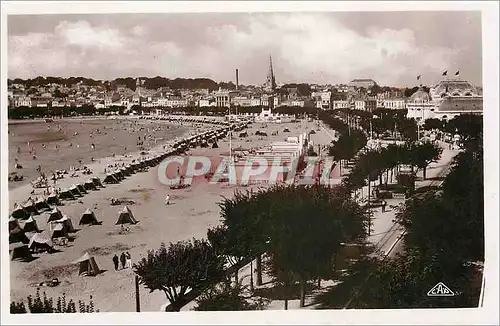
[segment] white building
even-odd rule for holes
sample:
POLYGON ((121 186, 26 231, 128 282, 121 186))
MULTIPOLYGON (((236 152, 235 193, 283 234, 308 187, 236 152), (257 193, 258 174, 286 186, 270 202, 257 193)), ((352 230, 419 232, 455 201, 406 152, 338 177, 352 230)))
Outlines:
POLYGON ((466 81, 460 80, 443 80, 434 86, 430 88, 429 95, 424 91, 422 87, 410 97, 406 104, 408 110, 407 117, 414 118, 419 121, 423 121, 430 118, 445 119, 451 119, 456 116, 465 113, 482 114, 483 110, 483 98, 472 84, 466 81))
POLYGON ((401 98, 393 98, 391 99, 383 99, 380 104, 380 102, 377 103, 377 107, 378 106, 388 109, 396 110, 405 109, 406 107, 406 103, 405 99, 401 98))
POLYGON ((349 86, 359 88, 363 87, 363 88, 367 89, 372 87, 376 85, 376 83, 374 80, 370 79, 353 79, 349 84, 349 86))
POLYGON ((26 106, 31 107, 32 104, 31 99, 29 96, 20 96, 22 97, 17 97, 14 101, 14 106, 17 107, 26 106))
POLYGON ((198 102, 198 106, 201 107, 208 107, 215 106, 215 100, 205 99, 200 99, 198 102))
POLYGON ((332 109, 341 109, 350 108, 350 104, 349 101, 345 100, 337 100, 332 102, 332 109))
POLYGON ((360 110, 365 111, 366 109, 366 101, 364 100, 357 100, 353 103, 355 104, 354 107, 356 110, 360 110))
POLYGON ((216 106, 219 107, 229 107, 230 105, 230 94, 228 90, 223 90, 219 89, 214 95, 216 100, 216 106))

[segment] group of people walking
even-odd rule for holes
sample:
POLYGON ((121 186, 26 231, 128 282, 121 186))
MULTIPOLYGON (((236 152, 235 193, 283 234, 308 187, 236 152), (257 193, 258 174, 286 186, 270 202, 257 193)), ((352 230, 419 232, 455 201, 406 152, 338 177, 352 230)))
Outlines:
POLYGON ((132 267, 131 256, 129 252, 128 251, 126 252, 122 252, 119 258, 117 254, 116 253, 113 257, 113 261, 115 269, 116 270, 120 269, 119 268, 119 263, 121 262, 122 269, 129 268, 131 268, 132 267))

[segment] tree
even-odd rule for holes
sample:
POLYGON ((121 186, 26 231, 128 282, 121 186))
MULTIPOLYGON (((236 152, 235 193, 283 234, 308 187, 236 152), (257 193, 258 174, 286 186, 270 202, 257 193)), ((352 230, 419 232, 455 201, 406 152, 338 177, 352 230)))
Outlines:
POLYGON ((429 130, 438 130, 442 129, 443 125, 443 123, 440 119, 434 118, 429 118, 431 119, 426 119, 424 123, 424 129, 429 130))
POLYGON ((436 143, 425 141, 426 142, 414 143, 409 146, 408 151, 411 158, 412 165, 414 165, 423 170, 423 179, 426 180, 426 173, 428 165, 432 162, 437 162, 442 154, 443 149, 436 143))
POLYGON ((187 303, 188 299, 186 295, 190 289, 196 289, 221 278, 223 274, 223 259, 219 257, 213 247, 205 240, 198 240, 194 239, 191 241, 182 241, 175 243, 171 243, 168 247, 164 244, 156 251, 148 251, 147 257, 141 260, 133 266, 135 273, 139 275, 141 283, 145 285, 152 292, 156 290, 162 290, 170 302, 170 309, 173 311, 178 311, 187 303))
POLYGON ((251 293, 249 293, 248 288, 242 285, 241 280, 234 285, 231 285, 231 282, 223 282, 222 284, 218 284, 210 288, 198 298, 196 300, 197 305, 193 310, 200 311, 234 311, 257 310, 262 310, 268 304, 268 300, 260 298, 255 299, 251 298, 251 293))
POLYGON ((375 271, 363 287, 363 291, 357 294, 349 308, 393 309, 426 308, 454 308, 477 307, 481 290, 481 271, 471 265, 464 265, 454 262, 442 262, 433 257, 425 256, 414 250, 410 250, 394 259, 374 264, 375 271), (439 282, 444 282, 456 295, 452 297, 430 297, 425 294, 439 282))
POLYGON ((459 237, 461 242, 460 251, 467 259, 474 261, 480 261, 484 260, 484 192, 483 152, 481 147, 476 151, 466 151, 457 155, 454 160, 452 168, 443 183, 443 203, 449 212, 447 219, 457 225, 456 233, 455 237, 459 237))
POLYGON ((257 191, 248 191, 244 192, 236 191, 232 199, 224 198, 219 204, 221 211, 222 222, 225 228, 225 237, 224 242, 218 242, 227 247, 222 250, 227 257, 233 257, 235 264, 247 258, 257 258, 257 264, 256 268, 257 274, 257 285, 261 285, 262 279, 261 256, 266 250, 266 243, 267 239, 266 234, 267 221, 263 213, 269 203, 266 199, 264 188, 257 191))
POLYGON ((450 120, 446 125, 446 131, 453 134, 457 134, 460 136, 462 141, 465 146, 473 146, 472 150, 477 150, 480 143, 482 143, 483 127, 483 119, 481 115, 467 114, 462 114, 464 115, 459 115, 450 120))
MULTIPOLYGON (((275 186, 266 193, 271 204, 265 213, 271 221, 268 228, 269 246, 267 252, 270 257, 267 266, 270 273, 278 284, 282 285, 285 289, 289 289, 291 285, 298 281, 301 288, 301 307, 304 306, 305 296, 305 286, 307 281, 328 275, 333 269, 333 258, 343 242, 359 241, 364 238, 366 232, 367 220, 362 209, 350 197, 339 191, 320 185, 306 186, 290 185, 288 186, 275 186)), ((287 307, 287 300, 285 300, 285 310, 287 307)))

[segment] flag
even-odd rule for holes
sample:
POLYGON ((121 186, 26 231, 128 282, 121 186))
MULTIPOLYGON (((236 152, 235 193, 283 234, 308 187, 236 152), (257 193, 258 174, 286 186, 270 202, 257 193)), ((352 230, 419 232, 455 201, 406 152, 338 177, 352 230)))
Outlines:
POLYGON ((447 70, 443 72, 442 75, 442 76, 446 76, 447 74, 447 70))
POLYGON ((417 80, 420 80, 421 76, 422 75, 417 75, 417 80))
POLYGON ((458 70, 455 74, 455 76, 459 76, 459 72, 458 70))

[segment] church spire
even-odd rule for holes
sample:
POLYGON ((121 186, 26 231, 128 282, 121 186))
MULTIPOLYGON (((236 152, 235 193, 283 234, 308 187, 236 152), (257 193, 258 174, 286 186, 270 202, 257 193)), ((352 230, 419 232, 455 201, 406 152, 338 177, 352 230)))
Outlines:
POLYGON ((269 91, 273 92, 276 88, 275 76, 274 75, 272 61, 272 57, 270 54, 269 59, 269 69, 266 80, 265 87, 266 90, 269 91))

